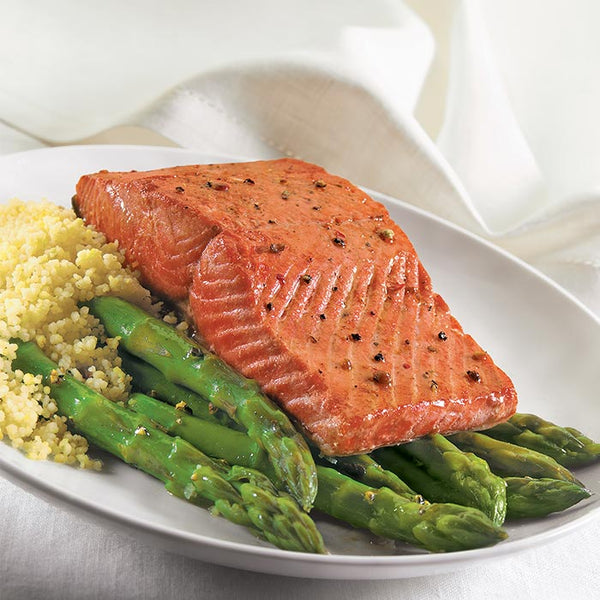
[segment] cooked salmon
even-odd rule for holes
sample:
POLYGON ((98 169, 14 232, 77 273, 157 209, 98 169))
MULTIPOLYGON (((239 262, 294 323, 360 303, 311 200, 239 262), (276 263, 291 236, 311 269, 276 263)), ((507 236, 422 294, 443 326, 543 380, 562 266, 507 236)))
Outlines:
POLYGON ((453 317, 443 299, 433 291, 431 281, 408 238, 381 205, 351 183, 314 165, 291 159, 243 163, 185 166, 145 172, 101 172, 81 177, 74 200, 78 213, 112 240, 118 240, 127 258, 154 292, 186 306, 198 332, 208 346, 242 374, 259 382, 265 392, 280 404, 324 454, 351 455, 402 442, 430 433, 486 428, 507 419, 516 410, 517 396, 511 380, 453 317))

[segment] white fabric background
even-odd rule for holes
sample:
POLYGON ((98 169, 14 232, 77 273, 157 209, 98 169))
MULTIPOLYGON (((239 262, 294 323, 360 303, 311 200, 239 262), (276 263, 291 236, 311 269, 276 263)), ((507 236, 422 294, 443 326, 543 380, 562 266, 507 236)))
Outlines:
MULTIPOLYGON (((214 0, 132 1, 4 0, 0 1, 0 154, 65 143, 161 143, 260 159, 288 154, 318 163, 359 183, 421 206, 489 238, 549 274, 600 316, 600 81, 598 77, 600 5, 592 0, 504 0, 399 0, 303 2, 214 0)), ((596 567, 600 552, 600 523, 541 549, 454 574, 392 582, 332 582, 302 581, 239 572, 172 556, 106 531, 40 502, 6 482, 0 482, 0 598, 110 598, 231 597, 344 598, 381 597, 460 598, 567 597, 579 593, 600 598, 600 581, 596 567)))

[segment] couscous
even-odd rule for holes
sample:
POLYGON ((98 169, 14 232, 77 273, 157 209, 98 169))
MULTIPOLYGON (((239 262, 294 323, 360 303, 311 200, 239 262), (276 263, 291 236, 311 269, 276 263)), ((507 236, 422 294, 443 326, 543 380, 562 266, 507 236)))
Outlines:
POLYGON ((89 458, 85 439, 68 431, 65 418, 58 415, 56 406, 39 377, 12 370, 11 365, 17 347, 9 342, 12 337, 35 341, 62 369, 114 401, 124 400, 130 389, 130 378, 121 369, 117 350, 118 340, 104 338, 98 321, 79 303, 100 295, 113 294, 118 295, 156 314, 159 308, 131 270, 123 265, 124 259, 116 244, 107 242, 103 235, 86 226, 72 211, 47 202, 35 203, 14 200, 0 207, 0 439, 8 438, 13 447, 21 449, 31 459, 47 459, 99 469, 100 462, 89 458))

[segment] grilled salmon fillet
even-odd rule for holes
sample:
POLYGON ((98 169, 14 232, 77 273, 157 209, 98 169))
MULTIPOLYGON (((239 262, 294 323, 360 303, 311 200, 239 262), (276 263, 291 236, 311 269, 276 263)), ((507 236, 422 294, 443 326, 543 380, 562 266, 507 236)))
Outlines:
POLYGON ((101 172, 81 177, 73 203, 81 216, 112 240, 118 240, 129 263, 140 271, 143 282, 158 294, 187 306, 198 332, 208 346, 242 374, 259 382, 265 392, 281 405, 325 455, 351 455, 406 441, 430 433, 485 428, 505 420, 516 411, 517 396, 512 382, 453 317, 443 299, 432 290, 431 280, 407 237, 382 206, 351 183, 315 165, 291 159, 243 163, 183 166, 146 172, 101 172))

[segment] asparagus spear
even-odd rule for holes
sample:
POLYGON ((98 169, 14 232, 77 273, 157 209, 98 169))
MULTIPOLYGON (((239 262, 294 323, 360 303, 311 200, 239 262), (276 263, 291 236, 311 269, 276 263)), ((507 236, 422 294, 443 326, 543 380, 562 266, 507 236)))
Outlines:
POLYGON ((495 524, 500 525, 504 521, 506 510, 506 486, 502 479, 492 473, 485 461, 470 453, 463 452, 439 433, 390 448, 378 450, 373 453, 374 458, 385 468, 391 470, 430 501, 437 502, 452 502, 477 508, 489 516, 495 524))
POLYGON ((574 483, 562 480, 546 478, 537 479, 529 477, 506 477, 507 491, 507 517, 512 519, 540 517, 569 508, 583 499, 590 497, 591 493, 586 489, 574 483))
POLYGON ((482 432, 495 439, 531 449, 552 457, 560 464, 565 467, 570 468, 581 466, 594 461, 600 459, 600 443, 595 442, 576 429, 567 427, 562 427, 532 414, 516 413, 507 421, 482 432))
POLYGON ((87 303, 91 313, 100 320, 111 337, 121 337, 120 343, 128 352, 149 363, 156 368, 170 381, 187 388, 204 397, 246 428, 249 436, 265 448, 278 479, 306 510, 310 509, 316 495, 317 479, 315 464, 305 440, 294 428, 286 415, 261 392, 257 383, 244 377, 237 373, 216 356, 182 335, 164 322, 149 315, 137 307, 119 298, 106 296, 94 298, 87 303))
MULTIPOLYGON (((563 510, 590 496, 590 492, 584 488, 574 483, 550 478, 536 479, 529 477, 505 477, 504 481, 506 485, 506 517, 511 519, 541 517, 551 513, 563 510)), ((409 480, 429 499, 439 501, 447 496, 444 489, 444 482, 433 478, 427 472, 424 465, 419 465, 398 453, 392 447, 378 451, 378 458, 390 468, 400 473, 409 480)))
POLYGON ((223 516, 234 523, 244 525, 257 535, 284 549, 315 552, 325 552, 321 536, 309 516, 299 508, 291 497, 277 494, 266 476, 255 470, 239 466, 229 466, 211 459, 188 442, 178 437, 173 437, 148 424, 148 419, 110 401, 68 375, 59 373, 58 366, 45 356, 34 343, 11 340, 19 346, 12 368, 42 376, 44 384, 49 386, 51 395, 57 403, 58 412, 69 419, 74 429, 101 448, 163 481, 168 491, 191 502, 211 508, 212 512, 223 516))
POLYGON ((558 479, 579 484, 575 477, 567 470, 550 457, 530 449, 494 439, 484 434, 475 432, 460 432, 448 437, 451 441, 466 452, 472 452, 486 461, 494 473, 505 477, 509 476, 558 479))
MULTIPOLYGON (((418 509, 431 506, 418 495, 416 500, 405 492, 407 486, 392 474, 383 470, 368 456, 358 457, 358 463, 367 467, 366 471, 381 475, 372 487, 355 481, 327 467, 317 466, 319 490, 314 506, 330 515, 346 521, 357 527, 366 528, 381 536, 405 541, 435 552, 466 549, 493 544, 505 537, 504 532, 493 525, 485 515, 474 509, 452 505, 438 505, 435 509, 422 512, 418 509), (382 482, 400 482, 400 495, 389 489, 381 487, 382 482)), ((242 465, 259 464, 253 462, 254 442, 247 436, 219 425, 210 424, 192 416, 182 417, 182 422, 173 429, 173 421, 177 421, 179 411, 158 401, 136 393, 128 402, 136 411, 170 431, 177 433, 208 454, 212 452, 215 458, 225 458, 234 454, 242 465)), ((269 466, 268 462, 263 459, 263 464, 269 466)))
POLYGON ((364 484, 374 488, 386 487, 401 496, 413 502, 423 504, 426 502, 422 495, 414 491, 402 480, 393 471, 385 469, 369 455, 364 454, 351 456, 339 457, 320 456, 316 458, 318 464, 332 467, 344 474, 364 484))
POLYGON ((224 412, 210 405, 208 401, 191 391, 187 389, 172 383, 165 378, 162 373, 147 363, 120 349, 119 353, 122 361, 122 369, 131 376, 134 388, 148 395, 157 397, 174 406, 184 407, 197 417, 207 421, 229 426, 232 422, 224 412))
MULTIPOLYGON (((147 363, 120 349, 123 369, 132 377, 134 387, 147 395, 133 394, 127 404, 135 411, 148 415, 161 427, 190 441, 209 456, 216 456, 237 464, 254 467, 260 471, 272 474, 272 470, 265 455, 259 448, 253 449, 248 453, 247 449, 242 448, 240 442, 245 436, 234 435, 222 428, 206 428, 201 424, 188 425, 195 420, 178 411, 169 410, 163 403, 155 401, 147 396, 154 393, 159 399, 177 407, 182 401, 194 416, 206 421, 216 422, 231 427, 232 422, 223 414, 219 415, 210 410, 208 402, 196 394, 167 380, 162 373, 147 363), (193 437, 187 437, 183 434, 181 426, 185 427, 193 437), (211 441, 218 444, 217 448, 209 445, 211 441), (234 452, 238 452, 236 459, 231 459, 234 452), (217 420, 220 415, 226 418, 217 420), (183 423, 176 423, 181 419, 183 423)), ((393 473, 384 469, 371 457, 366 454, 346 457, 338 457, 318 456, 318 452, 312 452, 316 459, 326 466, 333 465, 340 471, 372 487, 388 487, 397 493, 417 502, 423 503, 424 499, 393 473)))
POLYGON ((175 408, 141 393, 135 393, 126 401, 126 406, 141 415, 148 417, 151 422, 167 433, 181 437, 209 456, 222 459, 230 464, 253 468, 270 477, 274 477, 273 470, 265 451, 257 442, 249 438, 245 433, 225 427, 217 423, 192 416, 179 409, 175 408))
POLYGON ((385 487, 373 488, 352 479, 331 468, 318 465, 317 470, 320 481, 314 507, 356 527, 368 529, 377 535, 407 542, 434 552, 457 551, 492 545, 506 538, 506 533, 478 509, 450 504, 422 504, 410 501, 385 487))

